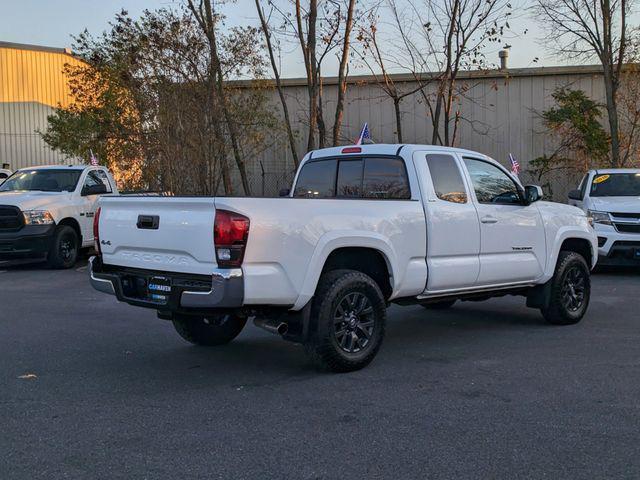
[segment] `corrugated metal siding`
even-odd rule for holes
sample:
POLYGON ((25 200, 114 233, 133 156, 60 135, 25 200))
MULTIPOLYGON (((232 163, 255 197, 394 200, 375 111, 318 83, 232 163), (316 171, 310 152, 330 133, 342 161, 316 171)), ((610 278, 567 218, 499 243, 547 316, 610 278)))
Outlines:
MULTIPOLYGON (((552 94, 557 87, 582 88, 590 97, 599 102, 604 102, 602 76, 596 67, 585 67, 546 69, 521 69, 513 77, 494 72, 484 77, 478 75, 460 80, 470 88, 460 102, 462 117, 455 145, 484 153, 508 166, 508 153, 513 154, 524 168, 520 178, 525 182, 539 182, 526 172, 531 160, 552 152, 554 147, 541 122, 540 112, 554 105, 552 94)), ((393 103, 376 84, 361 82, 353 76, 347 91, 342 135, 346 144, 356 138, 363 123, 368 121, 373 140, 378 143, 396 143, 396 130, 393 103)), ((404 143, 430 143, 432 128, 427 109, 418 93, 404 98, 401 104, 404 143)), ((301 156, 306 150, 307 100, 306 89, 292 80, 285 88, 291 115, 294 120, 294 128, 299 132, 298 147, 301 156)), ((265 168, 272 175, 292 169, 291 155, 286 141, 281 141, 262 155, 265 168)), ((550 178, 555 199, 564 200, 567 191, 574 188, 582 172, 574 172, 569 175, 564 174, 550 178)), ((326 82, 323 88, 325 103, 325 121, 330 134, 338 87, 333 83, 326 82)), ((418 85, 408 80, 402 84, 404 91, 410 91, 418 85)), ((276 91, 271 100, 274 110, 281 111, 276 91)))
MULTIPOLYGON (((464 72, 459 83, 468 85, 469 90, 459 103, 462 114, 456 145, 485 153, 506 164, 509 153, 513 153, 523 167, 522 181, 533 181, 526 172, 530 160, 552 151, 553 147, 541 123, 539 114, 554 103, 550 95, 559 85, 583 89, 595 101, 603 101, 603 83, 598 68, 594 66, 510 69, 508 75, 503 72, 464 72)), ((21 47, 0 42, 0 163, 9 163, 12 169, 39 164, 69 163, 73 161, 48 148, 37 133, 46 129, 46 119, 56 105, 68 105, 70 101, 68 86, 62 72, 65 63, 80 64, 79 60, 61 50, 44 47, 21 47)), ((347 92, 342 132, 344 144, 350 143, 357 135, 363 123, 368 121, 373 139, 379 143, 396 143, 395 115, 392 102, 370 77, 351 77, 347 92)), ((274 143, 247 165, 254 194, 272 195, 290 182, 294 164, 286 137, 284 133, 268 140, 274 143)), ((432 131, 426 107, 419 93, 404 98, 401 105, 404 143, 429 143, 432 131)), ((305 154, 308 102, 304 80, 284 79, 287 102, 297 135, 299 156, 305 154)), ((325 122, 330 136, 337 95, 336 78, 325 78, 323 90, 325 122)), ((574 184, 581 172, 575 172, 574 176, 559 176, 551 181, 556 199, 561 199, 574 184)), ((401 91, 412 91, 417 85, 409 75, 396 75, 395 81, 401 91)), ((282 112, 275 88, 270 101, 275 112, 282 112)))
POLYGON ((48 116, 53 112, 53 108, 58 105, 67 106, 71 100, 68 85, 62 73, 65 63, 80 65, 80 61, 61 50, 49 49, 18 48, 2 43, 0 47, 0 163, 8 163, 12 169, 44 164, 71 163, 75 162, 56 152, 52 151, 42 140, 37 132, 46 130, 48 116))

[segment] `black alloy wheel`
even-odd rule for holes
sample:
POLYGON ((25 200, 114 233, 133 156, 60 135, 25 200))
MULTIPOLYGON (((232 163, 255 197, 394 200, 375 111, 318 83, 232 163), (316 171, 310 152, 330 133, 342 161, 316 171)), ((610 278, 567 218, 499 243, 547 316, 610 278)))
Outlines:
POLYGON ((333 333, 336 342, 341 349, 348 353, 356 353, 367 347, 373 333, 375 319, 373 317, 374 310, 368 298, 360 292, 353 292, 344 296, 337 306, 334 313, 334 329, 333 333))

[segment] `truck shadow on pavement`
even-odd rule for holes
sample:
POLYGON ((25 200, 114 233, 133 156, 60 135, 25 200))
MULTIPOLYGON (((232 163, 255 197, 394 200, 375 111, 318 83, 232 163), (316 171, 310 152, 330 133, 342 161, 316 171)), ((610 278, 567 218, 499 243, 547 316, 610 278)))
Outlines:
MULTIPOLYGON (((220 347, 199 347, 180 342, 177 346, 168 338, 166 344, 155 338, 150 346, 138 345, 139 350, 128 353, 126 362, 116 369, 124 376, 143 374, 148 378, 155 378, 153 389, 166 385, 177 384, 190 388, 197 385, 224 386, 265 386, 277 383, 289 383, 322 376, 322 371, 305 358, 303 346, 284 341, 276 336, 265 333, 248 324, 243 333, 231 344, 220 347)), ((457 353, 447 352, 447 347, 456 347, 470 339, 479 344, 512 334, 515 330, 523 333, 554 328, 545 324, 537 311, 519 310, 514 312, 509 306, 490 308, 465 305, 445 312, 431 312, 419 307, 392 307, 385 340, 378 358, 365 370, 351 374, 369 376, 379 369, 395 369, 398 362, 419 358, 424 361, 425 356, 435 362, 448 363, 455 360, 457 353)), ((104 370, 114 367, 94 364, 92 368, 104 370)), ((107 362, 114 360, 101 358, 107 362)))
POLYGON ((39 271, 54 272, 61 272, 77 270, 86 267, 89 259, 92 254, 83 254, 78 257, 77 263, 72 268, 64 270, 58 270, 50 268, 47 264, 45 260, 35 260, 13 261, 0 261, 0 271, 8 272, 15 271, 22 271, 27 272, 31 271, 35 272, 39 271))

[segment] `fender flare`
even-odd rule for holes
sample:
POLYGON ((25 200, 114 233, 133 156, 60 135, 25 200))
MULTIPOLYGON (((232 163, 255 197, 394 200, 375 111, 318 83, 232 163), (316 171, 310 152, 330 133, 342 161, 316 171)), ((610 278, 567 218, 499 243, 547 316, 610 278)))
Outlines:
POLYGON ((301 290, 292 310, 298 310, 304 307, 313 296, 321 275, 324 266, 330 254, 337 249, 349 247, 356 248, 368 248, 379 251, 385 260, 391 276, 391 287, 393 292, 400 281, 397 263, 397 257, 389 241, 383 236, 374 232, 346 231, 332 231, 324 234, 319 240, 309 262, 301 290))
POLYGON ((573 226, 566 226, 560 228, 557 232, 553 241, 553 248, 549 253, 545 270, 543 280, 546 281, 552 278, 554 274, 561 247, 565 240, 573 238, 578 239, 582 239, 588 242, 591 247, 592 256, 590 268, 593 268, 597 261, 598 256, 597 243, 594 245, 594 237, 590 232, 581 229, 577 229, 573 226))

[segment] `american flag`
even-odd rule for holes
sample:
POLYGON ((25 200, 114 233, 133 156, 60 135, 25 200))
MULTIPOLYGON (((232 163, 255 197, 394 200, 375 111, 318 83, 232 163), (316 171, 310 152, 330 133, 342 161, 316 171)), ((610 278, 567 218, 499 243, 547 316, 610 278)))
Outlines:
POLYGON ((97 166, 99 163, 97 158, 94 154, 91 148, 90 151, 90 162, 92 166, 97 166))
POLYGON ((516 176, 518 176, 520 171, 520 166, 519 162, 515 159, 511 153, 509 153, 509 157, 511 165, 511 172, 516 176))
POLYGON ((364 139, 371 139, 368 123, 364 123, 363 127, 360 133, 359 137, 355 143, 355 145, 361 145, 364 139))

